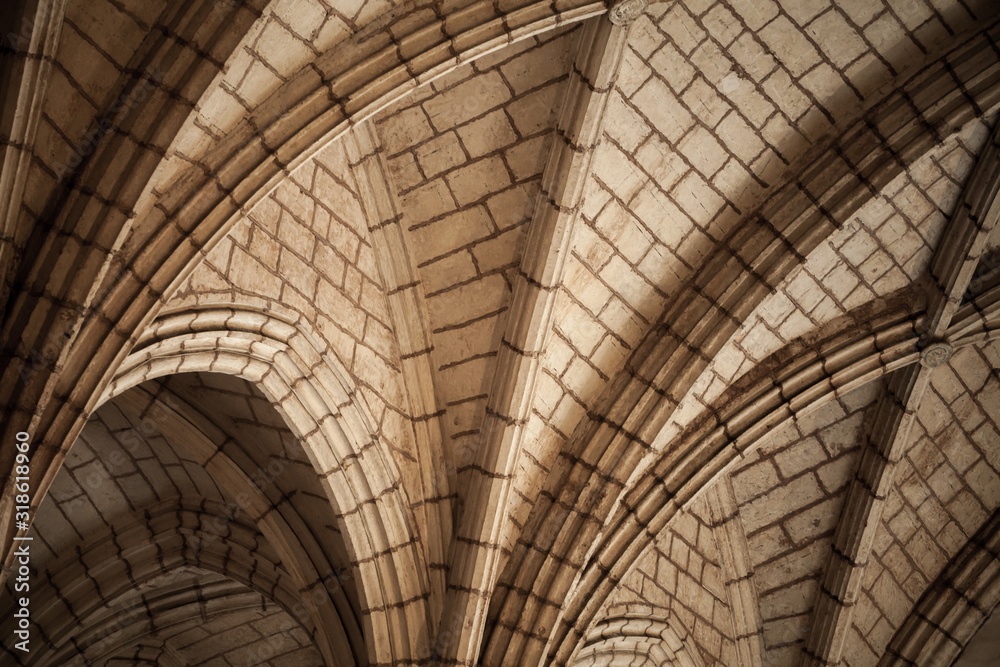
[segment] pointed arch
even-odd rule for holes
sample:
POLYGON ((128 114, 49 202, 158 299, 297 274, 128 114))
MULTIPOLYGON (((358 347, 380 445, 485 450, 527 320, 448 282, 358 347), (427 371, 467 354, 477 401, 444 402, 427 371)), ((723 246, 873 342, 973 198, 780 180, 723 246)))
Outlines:
POLYGON ((373 421, 357 397, 346 370, 321 347, 306 329, 262 312, 234 307, 218 307, 167 314, 157 320, 126 359, 101 399, 108 400, 149 379, 185 372, 218 372, 236 376, 258 385, 302 443, 321 482, 342 530, 363 601, 366 642, 371 659, 381 662, 415 659, 428 643, 425 636, 431 626, 425 566, 408 500, 391 457, 374 436, 373 421))
POLYGON ((606 619, 599 623, 587 637, 583 647, 573 663, 574 667, 593 667, 623 665, 658 667, 703 667, 703 663, 697 651, 689 649, 665 619, 627 616, 606 619))

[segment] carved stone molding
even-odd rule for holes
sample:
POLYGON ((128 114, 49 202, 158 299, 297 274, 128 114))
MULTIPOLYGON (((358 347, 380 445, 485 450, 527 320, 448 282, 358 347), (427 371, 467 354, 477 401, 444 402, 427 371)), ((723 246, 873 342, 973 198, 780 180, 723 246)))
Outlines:
POLYGON ((950 344, 943 342, 936 342, 927 347, 922 353, 920 364, 927 368, 935 368, 944 364, 950 359, 955 349, 950 344))
POLYGON ((648 0, 621 0, 612 6, 608 13, 608 17, 612 24, 619 26, 626 27, 642 14, 648 5, 648 0))

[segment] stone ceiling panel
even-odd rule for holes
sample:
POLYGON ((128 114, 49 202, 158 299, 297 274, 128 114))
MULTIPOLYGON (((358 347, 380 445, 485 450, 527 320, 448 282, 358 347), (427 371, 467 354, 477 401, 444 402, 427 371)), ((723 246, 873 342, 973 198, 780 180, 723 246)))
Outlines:
MULTIPOLYGON (((956 205, 979 152, 988 138, 992 119, 976 119, 907 169, 859 210, 853 219, 825 240, 757 307, 709 365, 681 403, 653 445, 658 452, 719 397, 725 389, 773 353, 800 337, 821 329, 826 323, 878 298, 886 297, 911 285, 928 270, 932 253, 956 205)), ((917 302, 922 298, 918 291, 908 298, 917 302)))
MULTIPOLYGON (((923 54, 955 31, 971 27, 974 14, 989 14, 985 4, 956 6, 941 12, 924 3, 903 19, 893 6, 872 10, 823 4, 803 12, 796 3, 710 3, 695 1, 653 5, 636 21, 608 107, 603 141, 598 147, 554 320, 551 350, 547 350, 529 430, 552 443, 571 432, 680 286, 697 270, 705 256, 765 194, 789 177, 788 167, 837 123, 857 112, 860 94, 867 95, 899 73, 898 53, 918 35, 923 54), (832 50, 840 41, 855 48, 849 56, 832 50)), ((684 402, 658 442, 665 442, 737 377, 783 344, 847 309, 906 285, 925 268, 932 246, 972 164, 971 159, 985 141, 984 124, 978 120, 915 165, 844 229, 815 251, 814 266, 791 273, 781 291, 763 303, 692 391, 701 398, 684 402), (857 226, 869 227, 879 240, 863 235, 851 237, 857 226), (871 221, 888 209, 895 214, 871 221), (816 287, 817 282, 827 285, 828 295, 816 287)))
POLYGON ((925 589, 934 582, 945 566, 1000 506, 1000 380, 997 376, 1000 344, 994 342, 959 349, 947 365, 937 368, 931 378, 931 383, 918 409, 905 454, 900 461, 875 540, 844 655, 845 662, 852 665, 874 665, 925 589))
POLYGON ((276 410, 256 386, 238 378, 212 373, 172 375, 162 384, 192 406, 211 406, 211 418, 233 437, 219 449, 245 470, 246 474, 276 508, 290 507, 319 543, 330 561, 345 566, 349 561, 327 497, 322 490, 321 483, 300 441, 293 435, 276 410))
MULTIPOLYGON (((127 114, 132 97, 124 95, 119 88, 134 54, 166 5, 163 1, 117 3, 104 0, 75 0, 67 3, 58 47, 47 83, 47 89, 31 151, 33 155, 21 206, 17 243, 24 244, 32 226, 50 205, 54 192, 94 150, 109 128, 100 126, 99 121, 109 117, 108 110, 115 104, 127 114)), ((12 46, 27 51, 34 24, 21 24, 19 33, 5 33, 12 46)), ((151 93, 142 91, 144 97, 151 93)))
POLYGON ((318 154, 237 223, 228 236, 215 246, 167 304, 168 310, 232 303, 272 312, 291 321, 309 323, 332 354, 345 366, 375 422, 376 435, 385 441, 392 450, 412 494, 421 490, 403 380, 399 346, 362 201, 342 144, 335 144, 318 154))
POLYGON ((871 383, 776 431, 732 472, 733 488, 748 543, 753 572, 753 580, 759 595, 767 664, 786 666, 798 665, 837 523, 840 517, 847 489, 857 464, 865 420, 879 394, 880 383, 871 383))
POLYGON ((402 219, 424 291, 434 346, 433 357, 438 379, 439 401, 446 410, 445 428, 453 443, 458 468, 469 461, 478 441, 497 352, 528 227, 533 212, 576 36, 575 30, 559 30, 514 45, 462 67, 380 114, 375 120, 398 197, 402 219))
POLYGON ((628 616, 643 618, 649 617, 668 621, 682 640, 696 646, 704 665, 737 665, 736 634, 725 586, 726 576, 706 502, 698 500, 688 512, 682 512, 646 551, 606 604, 601 616, 607 618, 628 616))
POLYGON ((277 0, 268 3, 264 12, 231 55, 225 66, 201 98, 172 145, 166 161, 151 181, 152 192, 159 196, 185 167, 201 158, 208 147, 227 133, 249 112, 255 108, 300 69, 307 66, 320 54, 334 47, 360 30, 374 19, 394 8, 398 3, 388 0, 353 0, 347 3, 318 0, 277 0))
POLYGON ((104 0, 87 1, 75 0, 67 4, 65 21, 36 145, 36 155, 58 178, 77 166, 94 148, 93 136, 85 136, 97 118, 106 113, 117 93, 115 87, 147 33, 166 6, 166 2, 128 3, 131 7, 104 0))
MULTIPOLYGON (((566 281, 576 306, 565 328, 582 329, 574 337, 589 336, 579 359, 590 361, 589 344, 601 338, 591 329, 611 332, 606 350, 586 378, 595 381, 617 365, 678 286, 699 267, 703 257, 780 179, 788 178, 787 168, 838 122, 857 112, 859 91, 867 96, 901 70, 891 62, 894 54, 919 36, 921 54, 952 33, 972 26, 972 16, 960 5, 941 13, 921 0, 902 18, 892 6, 876 10, 820 4, 805 12, 795 3, 709 3, 694 1, 652 6, 635 24, 608 111, 605 138, 597 157, 566 281), (841 49, 846 45, 857 47, 848 58, 841 49), (828 60, 836 44, 837 62, 828 60), (864 35, 878 35, 878 45, 864 35)), ((927 196, 947 209, 956 195, 933 175, 954 165, 938 165, 944 154, 913 170, 919 198, 927 196)), ((900 215, 916 224, 931 222, 902 182, 885 196, 902 195, 900 215)), ((976 125, 960 140, 974 152, 984 138, 976 125)), ((885 261, 870 261, 861 276, 886 273, 885 261)), ((961 156, 957 172, 950 175, 952 190, 963 185, 961 156)), ((989 8, 981 3, 970 11, 986 14, 989 8)), ((568 388, 580 397, 583 383, 568 388)), ((888 248, 893 255, 914 250, 888 248)), ((895 287, 908 283, 897 274, 895 287)), ((920 237, 934 240, 932 229, 920 237)), ((918 262, 905 267, 916 274, 918 262)), ((857 293, 850 306, 864 300, 857 293)), ((847 275, 842 282, 859 282, 847 275)), ((563 372, 549 368, 555 378, 563 372)))
POLYGON ((115 600, 114 605, 121 623, 117 633, 87 647, 85 652, 69 664, 73 667, 84 664, 84 657, 100 665, 146 664, 153 665, 220 665, 321 667, 323 660, 307 633, 287 612, 258 593, 243 588, 242 595, 230 595, 229 599, 209 598, 181 608, 181 614, 160 613, 150 618, 145 596, 152 598, 183 589, 203 590, 207 596, 214 587, 232 585, 225 577, 196 568, 181 567, 151 580, 115 600), (133 639, 115 649, 115 644, 129 638, 133 639))
MULTIPOLYGON (((188 665, 224 665, 310 667, 322 667, 323 661, 308 635, 296 621, 274 603, 270 603, 262 596, 256 595, 258 602, 254 607, 223 613, 210 608, 203 611, 204 616, 196 617, 168 629, 151 633, 150 639, 160 639, 169 652, 183 658, 188 665)), ((193 572, 190 580, 200 583, 211 579, 203 573, 193 572)), ((155 586, 149 586, 150 592, 155 591, 155 586)))
POLYGON ((162 431, 162 423, 155 414, 137 415, 108 403, 93 416, 70 453, 45 502, 39 509, 39 543, 32 565, 42 568, 59 555, 67 553, 90 536, 127 525, 133 521, 135 513, 159 503, 184 498, 201 498, 224 505, 232 501, 199 462, 171 444, 162 431))
MULTIPOLYGON (((349 558, 329 501, 300 443, 259 389, 242 379, 215 374, 185 374, 148 382, 132 392, 146 391, 174 411, 192 410, 191 405, 209 408, 204 416, 227 436, 213 455, 204 453, 204 445, 173 440, 185 432, 168 423, 174 418, 156 404, 140 410, 117 399, 104 405, 89 421, 38 513, 37 537, 31 565, 43 574, 40 595, 56 592, 60 604, 71 610, 84 608, 88 590, 110 604, 106 589, 107 568, 110 562, 141 579, 140 570, 153 566, 131 542, 138 530, 157 543, 160 563, 176 548, 183 552, 188 547, 163 542, 157 527, 175 522, 187 532, 203 531, 195 539, 212 563, 214 538, 232 538, 233 526, 252 525, 256 518, 243 506, 251 490, 233 487, 233 480, 216 479, 201 457, 230 459, 300 539, 298 561, 284 567, 313 569, 313 576, 331 580, 340 597, 346 595, 345 609, 360 610, 360 598, 353 585, 341 586, 341 574, 348 571, 349 558), (66 567, 66 555, 86 553, 83 564, 66 567), (117 550, 118 560, 91 556, 91 552, 106 555, 117 550), (203 515, 190 514, 190 507, 200 507, 203 515)), ((276 602, 253 592, 257 600, 249 611, 239 602, 231 613, 225 602, 213 603, 210 622, 176 621, 151 611, 161 632, 153 632, 172 653, 185 657, 183 664, 211 664, 220 659, 239 658, 239 664, 323 664, 313 640, 276 602)), ((277 553, 264 535, 255 533, 249 557, 223 545, 227 556, 216 566, 253 579, 261 565, 244 558, 262 558, 271 563, 283 562, 277 553)), ((155 582, 146 584, 148 595, 163 597, 173 589, 156 589, 155 582)), ((211 584, 214 575, 198 574, 202 586, 211 584)), ((128 606, 128 596, 140 594, 136 591, 113 603, 128 606)), ((149 648, 134 642, 124 652, 149 648)), ((137 636, 148 637, 148 628, 137 636)), ((273 524, 274 518, 258 517, 273 524)))

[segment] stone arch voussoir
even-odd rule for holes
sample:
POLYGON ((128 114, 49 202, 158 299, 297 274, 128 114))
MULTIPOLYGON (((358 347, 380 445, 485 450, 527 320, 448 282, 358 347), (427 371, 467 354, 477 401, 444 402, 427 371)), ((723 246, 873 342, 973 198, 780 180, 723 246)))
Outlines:
POLYGON ((373 422, 342 365, 322 350, 314 337, 300 324, 293 324, 258 311, 231 306, 168 314, 157 320, 125 360, 101 399, 106 401, 149 379, 184 372, 216 372, 237 376, 256 384, 275 405, 294 434, 300 439, 338 518, 362 600, 366 640, 370 658, 380 663, 413 658, 428 643, 420 638, 431 626, 427 606, 428 593, 421 550, 413 525, 409 503, 390 455, 373 435, 373 422))

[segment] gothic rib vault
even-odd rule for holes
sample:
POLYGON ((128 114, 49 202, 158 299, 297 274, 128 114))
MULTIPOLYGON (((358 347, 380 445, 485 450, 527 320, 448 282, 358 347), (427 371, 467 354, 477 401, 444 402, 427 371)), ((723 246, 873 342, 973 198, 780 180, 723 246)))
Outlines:
POLYGON ((975 644, 1000 598, 1000 13, 994 0, 692 0, 601 2, 582 0, 351 0, 17 0, 0 6, 3 99, 0 117, 0 468, 6 473, 0 507, 2 665, 621 665, 746 666, 979 665, 975 644), (32 536, 31 653, 14 649, 14 536, 32 536), (30 432, 33 526, 27 534, 13 520, 16 433, 30 432))

